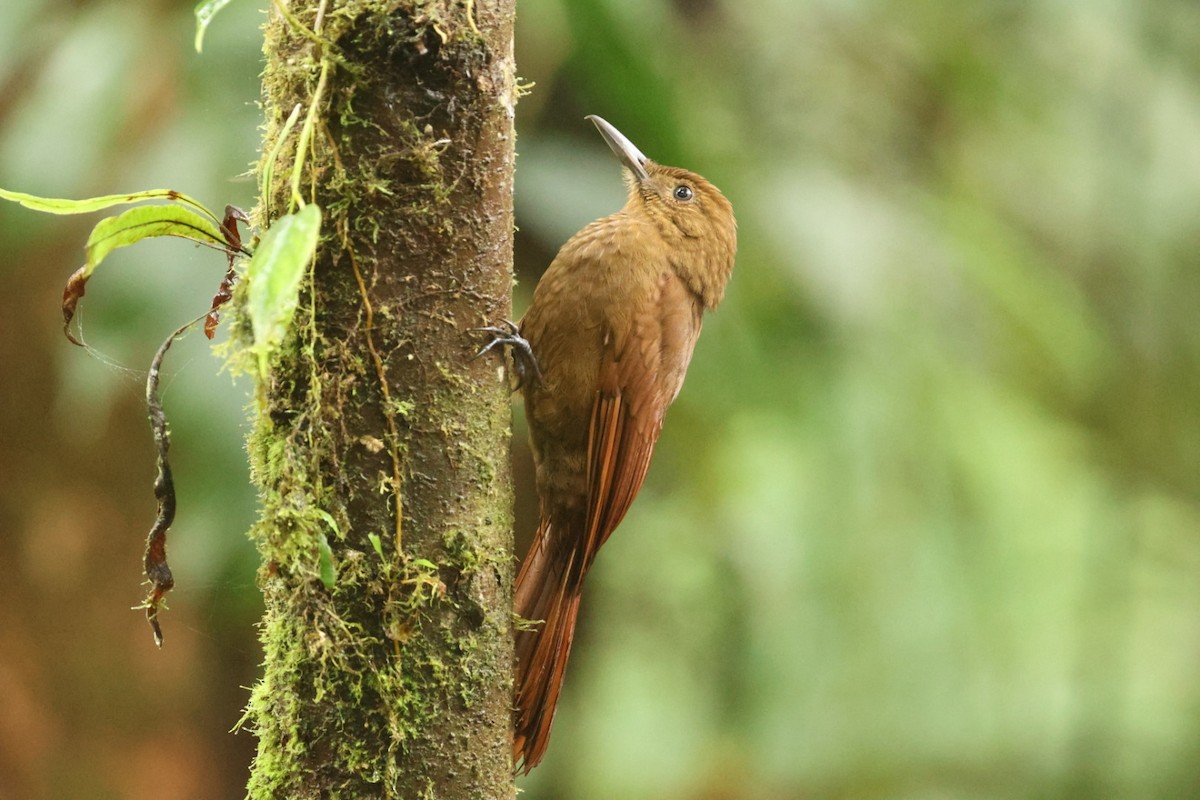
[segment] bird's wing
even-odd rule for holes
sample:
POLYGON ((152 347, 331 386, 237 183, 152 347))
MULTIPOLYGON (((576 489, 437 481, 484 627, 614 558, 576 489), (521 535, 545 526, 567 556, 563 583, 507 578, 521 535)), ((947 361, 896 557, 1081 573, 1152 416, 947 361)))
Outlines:
POLYGON ((628 510, 644 481, 654 448, 661 431, 665 413, 679 389, 699 331, 701 308, 674 275, 663 275, 652 302, 631 317, 629 334, 619 341, 615 336, 607 343, 598 378, 598 387, 589 424, 587 467, 588 494, 585 569, 628 510))
POLYGON ((624 516, 641 486, 647 471, 655 443, 662 424, 648 425, 643 420, 632 417, 630 410, 632 403, 626 392, 601 390, 597 392, 589 433, 587 485, 589 489, 587 517, 586 551, 588 564, 624 516))

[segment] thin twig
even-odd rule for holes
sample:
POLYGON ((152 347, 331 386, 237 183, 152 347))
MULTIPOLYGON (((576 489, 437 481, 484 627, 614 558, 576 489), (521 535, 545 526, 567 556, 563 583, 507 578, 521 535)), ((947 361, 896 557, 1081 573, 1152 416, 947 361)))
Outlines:
POLYGON ((157 616, 163 597, 174 587, 174 580, 166 558, 167 532, 174 520, 176 508, 176 496, 168 455, 170 441, 169 430, 158 389, 162 362, 171 345, 192 327, 205 319, 206 314, 200 316, 177 329, 161 344, 151 361, 146 384, 147 407, 157 454, 157 474, 154 484, 154 493, 158 503, 156 519, 147 537, 144 565, 145 574, 152 584, 152 590, 139 608, 145 608, 148 621, 152 628, 156 645, 162 647, 163 635, 157 616))

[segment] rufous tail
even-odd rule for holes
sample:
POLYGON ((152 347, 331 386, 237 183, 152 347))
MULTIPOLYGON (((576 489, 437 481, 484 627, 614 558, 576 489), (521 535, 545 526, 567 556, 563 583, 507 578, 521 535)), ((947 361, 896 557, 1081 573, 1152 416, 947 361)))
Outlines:
POLYGON ((544 515, 516 580, 514 605, 518 616, 537 624, 516 633, 517 668, 514 687, 516 718, 515 722, 514 763, 527 774, 542 758, 546 749, 575 629, 585 568, 580 554, 565 530, 553 528, 550 520, 544 515))

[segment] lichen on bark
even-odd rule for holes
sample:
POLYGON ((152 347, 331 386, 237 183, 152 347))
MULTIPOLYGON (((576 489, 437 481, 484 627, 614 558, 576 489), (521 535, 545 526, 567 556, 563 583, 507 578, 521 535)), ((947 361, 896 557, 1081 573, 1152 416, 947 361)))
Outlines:
POLYGON ((251 533, 262 554, 264 672, 246 711, 246 723, 260 739, 248 789, 252 798, 311 797, 500 798, 514 796, 511 759, 511 489, 508 459, 510 410, 507 384, 493 361, 470 359, 479 342, 470 330, 510 314, 513 134, 512 2, 303 1, 274 7, 265 26, 264 154, 279 153, 272 165, 259 222, 280 217, 292 202, 291 176, 296 157, 302 157, 301 195, 324 210, 322 240, 290 334, 272 358, 248 447, 263 513, 251 533), (296 103, 307 112, 325 69, 308 147, 298 155, 302 126, 284 127, 296 103))

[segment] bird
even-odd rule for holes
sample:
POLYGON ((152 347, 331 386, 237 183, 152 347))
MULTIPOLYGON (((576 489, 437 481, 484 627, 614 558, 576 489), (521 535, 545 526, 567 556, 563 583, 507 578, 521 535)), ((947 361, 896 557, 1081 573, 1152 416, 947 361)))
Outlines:
POLYGON ((721 304, 735 261, 738 228, 731 204, 713 184, 693 171, 654 163, 615 127, 599 116, 587 116, 622 165, 628 200, 618 212, 588 224, 564 244, 535 288, 531 304, 518 324, 483 329, 495 337, 480 353, 498 344, 511 345, 518 390, 522 390, 536 474, 540 521, 514 584, 514 611, 524 621, 516 633, 514 767, 528 775, 545 754, 571 648, 584 581, 600 549, 623 518, 643 484, 668 408, 679 394, 705 314, 721 304))

